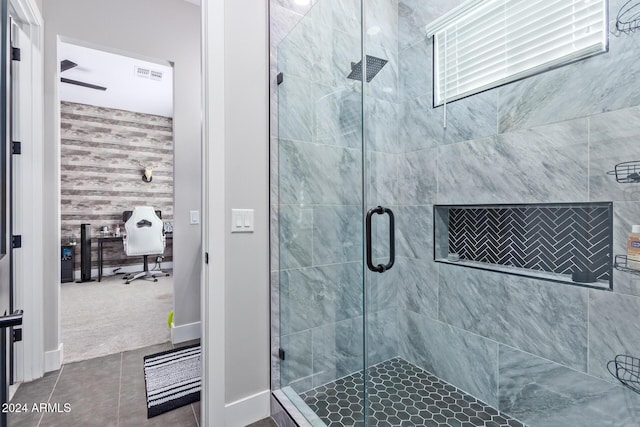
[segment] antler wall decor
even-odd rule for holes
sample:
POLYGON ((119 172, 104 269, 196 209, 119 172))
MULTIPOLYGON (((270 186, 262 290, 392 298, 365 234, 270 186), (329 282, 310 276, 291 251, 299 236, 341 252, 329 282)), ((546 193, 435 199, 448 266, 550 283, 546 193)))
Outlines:
POLYGON ((145 182, 151 182, 153 178, 152 176, 153 170, 158 168, 161 164, 157 163, 155 165, 151 166, 147 164, 143 164, 143 163, 139 161, 135 162, 142 168, 143 172, 142 176, 142 180, 145 182))

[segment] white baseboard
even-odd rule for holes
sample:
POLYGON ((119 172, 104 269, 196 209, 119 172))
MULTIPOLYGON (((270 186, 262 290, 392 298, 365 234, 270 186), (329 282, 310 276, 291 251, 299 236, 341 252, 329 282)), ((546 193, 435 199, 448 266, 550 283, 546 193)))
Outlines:
MULTIPOLYGON (((103 277, 111 276, 115 274, 114 270, 117 270, 117 273, 131 273, 136 272, 143 271, 144 267, 144 264, 133 264, 120 267, 107 267, 103 268, 103 277)), ((173 262, 164 262, 159 265, 162 270, 173 270, 173 262)), ((80 280, 81 274, 81 270, 74 270, 74 280, 80 280)), ((97 279, 98 275, 98 269, 94 267, 91 271, 91 277, 97 279)), ((149 267, 150 269, 154 267, 156 263, 149 262, 149 267)))
POLYGON ((225 427, 243 427, 270 416, 270 390, 266 390, 225 405, 225 427))
POLYGON ((61 343, 57 350, 46 351, 44 355, 44 368, 45 372, 49 372, 58 370, 61 368, 63 357, 63 343, 61 343))
POLYGON ((173 344, 176 344, 184 342, 201 338, 201 322, 188 323, 190 324, 180 325, 176 326, 173 322, 171 328, 171 340, 173 344))

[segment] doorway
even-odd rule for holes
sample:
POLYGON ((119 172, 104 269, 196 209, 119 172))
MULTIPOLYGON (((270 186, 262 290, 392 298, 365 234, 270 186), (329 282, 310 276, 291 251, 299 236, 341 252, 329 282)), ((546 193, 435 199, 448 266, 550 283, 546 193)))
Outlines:
POLYGON ((174 203, 173 192, 173 67, 166 61, 151 61, 72 43, 60 42, 58 46, 60 115, 61 279, 61 334, 65 345, 64 364, 167 342, 172 338, 167 320, 173 308, 173 232, 174 203), (152 255, 136 256, 125 250, 126 232, 131 225, 126 220, 136 206, 151 206, 164 226, 158 230, 163 241, 163 247, 143 249, 152 255))
MULTIPOLYGON (((182 207, 181 212, 174 212, 174 230, 181 230, 174 243, 179 249, 181 269, 175 268, 173 273, 181 279, 175 302, 176 314, 171 325, 171 335, 174 342, 183 342, 198 337, 200 313, 200 286, 201 252, 199 217, 201 207, 200 176, 200 70, 199 37, 200 9, 185 2, 146 2, 142 8, 133 7, 129 14, 122 14, 123 9, 132 7, 129 2, 114 1, 97 11, 95 4, 75 1, 65 1, 42 11, 47 23, 44 39, 39 31, 43 23, 35 3, 15 1, 36 14, 37 27, 24 29, 33 44, 38 49, 42 40, 49 54, 43 67, 42 61, 33 66, 45 69, 45 87, 38 83, 32 85, 34 99, 40 91, 40 99, 31 103, 35 123, 42 123, 42 95, 44 91, 44 127, 34 125, 30 135, 23 135, 35 144, 45 139, 47 144, 39 144, 41 159, 30 162, 37 167, 24 169, 24 173, 33 175, 34 189, 25 184, 25 204, 29 205, 32 196, 35 207, 25 208, 34 220, 23 217, 23 237, 31 233, 35 238, 30 242, 38 242, 40 251, 31 250, 24 246, 24 267, 30 275, 35 292, 29 292, 29 283, 15 293, 23 292, 25 308, 30 314, 25 322, 24 359, 34 359, 24 365, 34 374, 24 373, 24 381, 41 376, 43 371, 54 371, 60 368, 64 351, 59 322, 60 308, 60 270, 61 244, 65 236, 61 236, 59 161, 59 119, 60 107, 57 92, 59 65, 56 52, 58 40, 89 40, 93 46, 113 46, 119 50, 139 52, 157 58, 172 58, 181 69, 175 79, 180 90, 176 97, 179 108, 175 121, 181 123, 175 130, 184 147, 183 153, 174 160, 182 191, 175 195, 176 205, 182 207), (39 347, 34 352, 27 339, 36 335, 26 333, 27 322, 38 325, 39 347), (149 10, 153 10, 153 20, 149 19, 149 10), (173 29, 178 27, 179 31, 175 35, 173 29), (40 307, 33 308, 40 301, 40 307)), ((32 56, 42 59, 41 49, 36 51, 32 56)), ((168 327, 166 313, 162 321, 168 327)))

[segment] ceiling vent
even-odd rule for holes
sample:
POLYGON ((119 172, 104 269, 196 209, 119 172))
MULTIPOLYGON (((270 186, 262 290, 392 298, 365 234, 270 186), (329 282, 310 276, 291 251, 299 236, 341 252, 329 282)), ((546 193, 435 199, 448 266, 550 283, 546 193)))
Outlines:
POLYGON ((139 66, 135 66, 135 75, 141 78, 144 78, 148 79, 150 75, 150 71, 148 68, 144 68, 139 66))
POLYGON ((163 76, 163 74, 161 71, 151 70, 150 71, 150 77, 148 77, 152 80, 161 81, 163 76))

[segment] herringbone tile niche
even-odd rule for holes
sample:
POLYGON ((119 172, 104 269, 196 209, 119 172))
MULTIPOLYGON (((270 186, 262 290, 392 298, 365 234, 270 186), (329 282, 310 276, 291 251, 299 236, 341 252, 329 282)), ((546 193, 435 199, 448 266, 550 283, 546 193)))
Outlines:
MULTIPOLYGON (((463 263, 469 261, 491 265, 507 266, 525 270, 547 272, 570 277, 574 273, 583 274, 587 273, 602 283, 610 283, 611 278, 612 222, 612 204, 602 203, 505 206, 498 205, 480 206, 437 206, 437 215, 446 220, 440 222, 449 225, 445 228, 448 253, 457 253, 463 263)), ((437 230, 437 234, 443 233, 443 229, 437 230)))

